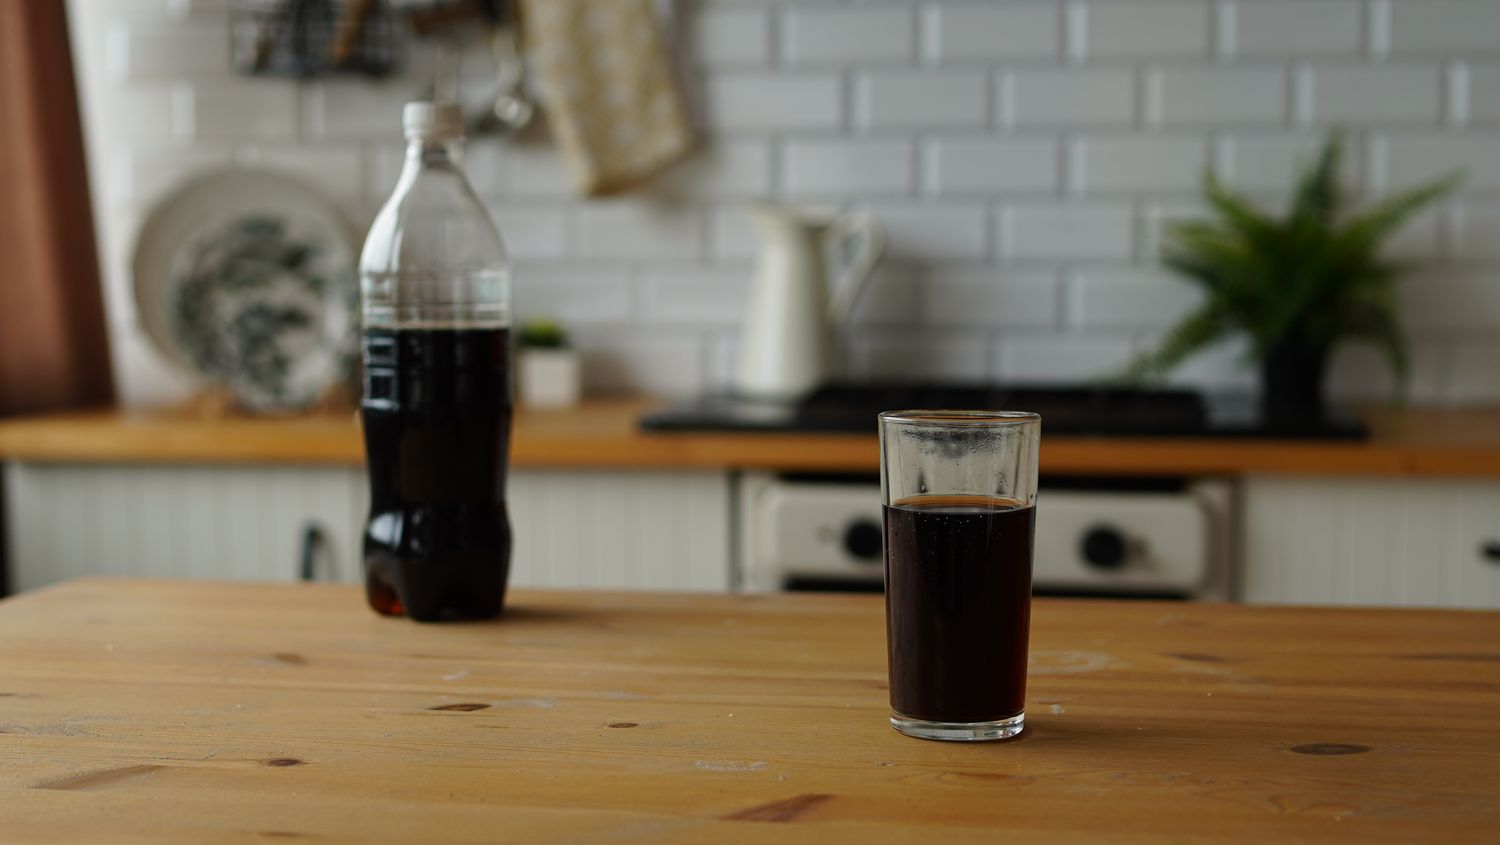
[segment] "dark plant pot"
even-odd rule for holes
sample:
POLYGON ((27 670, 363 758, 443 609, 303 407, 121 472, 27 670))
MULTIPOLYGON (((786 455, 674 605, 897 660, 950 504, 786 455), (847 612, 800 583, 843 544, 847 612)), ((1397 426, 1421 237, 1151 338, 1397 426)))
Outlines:
POLYGON ((1323 394, 1324 379, 1330 353, 1330 347, 1309 345, 1301 342, 1285 341, 1270 349, 1270 353, 1261 363, 1262 390, 1261 403, 1262 415, 1268 419, 1322 419, 1326 410, 1323 394))

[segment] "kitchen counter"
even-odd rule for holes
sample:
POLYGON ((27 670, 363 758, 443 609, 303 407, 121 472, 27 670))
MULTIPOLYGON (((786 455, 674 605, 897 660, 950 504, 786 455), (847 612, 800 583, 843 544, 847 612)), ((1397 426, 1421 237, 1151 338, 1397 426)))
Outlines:
MULTIPOLYGON (((1205 439, 1044 436, 1041 471, 1056 474, 1225 474, 1408 475, 1500 477, 1500 409, 1438 410, 1381 410, 1368 415, 1373 435, 1367 443, 1205 439)), ((359 464, 364 457, 353 412, 285 418, 207 417, 186 412, 165 410, 140 412, 104 411, 0 421, 0 459, 41 462, 257 464, 261 463, 359 464)), ((594 400, 567 411, 519 411, 514 427, 513 463, 523 467, 766 469, 793 471, 875 472, 879 465, 874 435, 840 434, 679 433, 640 432, 635 421, 656 404, 649 400, 594 400)))
POLYGON ((1014 742, 965 745, 910 740, 887 727, 883 613, 879 596, 725 596, 519 591, 501 622, 426 626, 369 614, 355 587, 85 579, 0 602, 0 796, 7 839, 209 842, 309 838, 315 841, 986 842, 1003 833, 1018 841, 1491 841, 1500 822, 1500 748, 1500 613, 1299 609, 1136 602, 1039 600, 1035 605, 1027 732, 1014 742))

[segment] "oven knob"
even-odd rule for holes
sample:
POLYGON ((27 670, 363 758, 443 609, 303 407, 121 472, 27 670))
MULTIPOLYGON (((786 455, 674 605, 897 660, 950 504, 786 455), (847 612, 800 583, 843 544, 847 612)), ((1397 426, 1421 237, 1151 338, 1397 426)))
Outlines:
POLYGON ((1091 567, 1102 569, 1116 569, 1124 564, 1127 556, 1127 546, 1125 538, 1118 529, 1107 525, 1096 525, 1085 531, 1080 544, 1080 551, 1083 558, 1091 567))
POLYGON ((883 538, 883 531, 877 522, 867 519, 857 519, 846 528, 843 540, 844 546, 849 555, 862 561, 877 562, 881 557, 883 538))

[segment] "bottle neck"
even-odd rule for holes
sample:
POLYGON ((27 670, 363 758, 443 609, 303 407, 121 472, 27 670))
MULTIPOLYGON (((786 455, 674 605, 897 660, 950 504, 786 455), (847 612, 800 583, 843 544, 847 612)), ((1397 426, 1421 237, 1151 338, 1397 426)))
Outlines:
POLYGON ((462 159, 462 140, 442 141, 414 138, 407 141, 404 164, 395 188, 394 196, 404 196, 413 186, 423 172, 444 171, 457 173, 462 177, 461 163, 462 159))
POLYGON ((417 138, 407 140, 405 159, 405 170, 412 170, 421 167, 458 167, 462 165, 463 149, 463 140, 459 139, 445 141, 417 138))

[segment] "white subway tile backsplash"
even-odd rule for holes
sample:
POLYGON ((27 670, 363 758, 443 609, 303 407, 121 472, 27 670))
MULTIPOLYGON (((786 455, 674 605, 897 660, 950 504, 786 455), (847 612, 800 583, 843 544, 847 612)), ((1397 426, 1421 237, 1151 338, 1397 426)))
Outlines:
POLYGON ((920 266, 891 259, 887 259, 878 265, 868 280, 856 302, 850 322, 855 334, 872 327, 901 327, 911 325, 917 312, 918 292, 917 280, 921 271, 920 266))
POLYGON ((213 83, 200 83, 191 88, 189 113, 190 136, 198 140, 291 140, 298 135, 298 99, 296 90, 286 85, 259 81, 226 80, 213 83))
MULTIPOLYGON (((1259 377, 1248 350, 1248 343, 1241 339, 1233 339, 1210 345, 1191 356, 1165 376, 1163 385, 1171 387, 1208 390, 1223 393, 1254 394, 1259 388, 1259 377)), ((1148 331, 1136 337, 1136 348, 1142 350, 1153 348, 1166 332, 1148 331)))
POLYGON ((789 195, 796 197, 901 194, 911 193, 914 181, 913 145, 905 140, 862 140, 804 140, 790 142, 784 151, 784 185, 789 195))
POLYGON ((1476 53, 1500 49, 1500 4, 1489 0, 1390 0, 1389 37, 1391 53, 1476 53))
POLYGON ((738 332, 726 331, 710 331, 704 334, 704 372, 705 386, 711 390, 722 390, 733 383, 739 344, 738 332))
POLYGON ((714 260, 734 262, 746 261, 756 256, 759 243, 751 221, 745 210, 738 207, 730 206, 714 210, 709 216, 709 253, 714 260))
POLYGON ((119 209, 145 209, 159 201, 170 191, 208 170, 230 166, 234 159, 228 146, 206 145, 187 146, 142 146, 120 150, 111 158, 105 184, 108 204, 119 209))
POLYGON ((1500 343, 1492 341, 1460 344, 1453 349, 1450 366, 1451 370, 1447 384, 1448 398, 1457 403, 1485 403, 1492 404, 1500 400, 1500 343))
POLYGON ((94 139, 86 137, 86 141, 102 146, 105 150, 116 151, 120 145, 128 145, 137 149, 174 146, 192 139, 192 91, 178 84, 162 82, 147 86, 143 85, 105 92, 88 103, 90 120, 109 127, 108 139, 94 139))
POLYGON ((581 207, 578 213, 578 234, 580 255, 590 259, 676 260, 697 258, 701 252, 701 209, 690 207, 651 203, 634 200, 615 200, 581 207))
MULTIPOLYGON (((408 81, 399 79, 378 83, 365 80, 341 79, 323 79, 303 89, 301 106, 303 130, 308 137, 341 140, 401 140, 401 109, 407 101, 421 98, 421 90, 408 81)), ((271 90, 295 91, 282 81, 274 79, 258 80, 254 83, 271 90)))
POLYGON ((1242 56, 1297 56, 1338 54, 1355 55, 1361 50, 1364 35, 1361 0, 1251 0, 1236 5, 1235 54, 1242 56))
POLYGON ((885 225, 888 235, 887 256, 896 261, 977 261, 986 258, 989 229, 987 209, 984 204, 950 202, 945 204, 897 205, 874 205, 869 208, 885 225))
POLYGON ((253 147, 241 151, 238 162, 248 166, 257 167, 287 175, 334 199, 356 198, 362 195, 365 181, 363 159, 360 149, 341 146, 276 145, 253 147))
POLYGON ((924 149, 925 182, 928 190, 941 196, 1021 192, 1053 193, 1059 185, 1058 143, 1049 137, 961 138, 933 138, 924 149))
POLYGON ((1044 1, 995 4, 944 2, 923 9, 924 56, 934 62, 951 62, 1049 58, 1059 54, 1061 19, 1057 2, 1044 1))
MULTIPOLYGON (((891 229, 891 250, 856 309, 845 343, 854 372, 867 377, 1077 378, 1113 371, 1195 301, 1196 288, 1156 268, 1163 229, 1172 221, 1206 216, 1197 180, 1211 159, 1225 179, 1274 211, 1285 206, 1298 162, 1309 162, 1332 124, 1350 125, 1345 183, 1374 197, 1464 167, 1465 190, 1394 237, 1389 254, 1426 268, 1401 288, 1403 319, 1413 330, 1415 397, 1437 401, 1500 401, 1500 293, 1500 1, 1466 0, 715 0, 678 5, 685 84, 704 129, 697 151, 630 198, 585 201, 557 145, 541 131, 519 139, 475 139, 467 146, 466 169, 515 253, 518 316, 556 316, 575 329, 594 389, 684 393, 727 385, 758 239, 739 203, 753 197, 874 210, 891 229)), ((77 76, 96 191, 107 305, 127 402, 177 398, 187 388, 143 345, 130 302, 128 261, 136 225, 157 196, 206 167, 255 166, 283 170, 337 200, 358 227, 389 193, 401 166, 400 110, 429 85, 431 48, 415 44, 406 69, 387 80, 244 78, 227 69, 227 3, 69 1, 77 76)), ((1242 348, 1228 343, 1192 360, 1170 383, 1221 388, 1252 388, 1255 372, 1237 364, 1242 348)), ((1340 355, 1332 376, 1334 394, 1381 399, 1389 377, 1359 351, 1340 355)), ((494 85, 489 56, 476 44, 464 58, 460 88, 476 105, 494 85)))
POLYGON ((1465 188, 1473 190, 1500 190, 1500 133, 1485 134, 1481 133, 1461 135, 1428 133, 1414 134, 1391 134, 1385 142, 1385 169, 1381 186, 1396 189, 1430 181, 1454 171, 1463 171, 1465 188))
POLYGON ((106 39, 107 61, 110 77, 128 83, 164 78, 176 78, 188 73, 199 78, 216 75, 226 77, 230 74, 229 40, 222 26, 211 23, 183 24, 136 18, 115 20, 106 39))
POLYGON ((138 235, 144 214, 120 213, 113 219, 117 223, 97 233, 105 316, 110 330, 137 331, 139 320, 132 281, 132 264, 138 235))
POLYGON ((837 64, 852 62, 911 61, 915 39, 914 12, 908 5, 886 7, 822 8, 791 8, 783 13, 781 35, 783 56, 789 62, 800 65, 837 64))
POLYGON ((500 158, 495 169, 498 190, 524 197, 573 198, 577 196, 576 180, 560 153, 555 148, 490 142, 494 154, 500 158))
POLYGON ((717 144, 694 150, 685 161, 672 166, 653 183, 652 190, 665 193, 718 198, 741 198, 767 195, 772 189, 770 143, 765 139, 725 140, 717 144))
POLYGON ((1044 126, 1128 126, 1134 122, 1136 110, 1136 86, 1134 72, 1128 68, 1101 68, 1086 67, 1018 70, 1008 75, 998 92, 998 111, 1009 122, 1021 127, 1044 126))
POLYGON ((791 74, 783 73, 745 73, 741 74, 717 74, 707 79, 708 117, 710 125, 721 130, 834 129, 843 124, 842 82, 836 73, 791 74))
POLYGON ((1465 67, 1467 82, 1466 90, 1467 98, 1463 106, 1468 124, 1489 125, 1500 124, 1500 64, 1474 63, 1465 67))
POLYGON ((1338 402, 1355 402, 1364 404, 1385 403, 1404 398, 1416 403, 1443 402, 1448 392, 1449 359, 1444 348, 1414 338, 1409 341, 1410 390, 1405 398, 1398 390, 1395 374, 1386 356, 1370 344, 1350 342, 1341 345, 1334 352, 1326 379, 1330 398, 1338 402))
POLYGON ((986 124, 987 86, 986 74, 981 71, 880 71, 863 74, 856 83, 855 107, 856 125, 868 128, 908 127, 915 128, 944 127, 978 127, 986 124))
POLYGON ((918 295, 922 322, 929 325, 1001 329, 1021 328, 1042 330, 1056 328, 1059 323, 1059 289, 1056 273, 1052 271, 1021 271, 987 268, 958 270, 950 269, 929 271, 924 277, 918 295))
POLYGON ((766 64, 770 57, 770 19, 765 9, 709 7, 696 11, 691 20, 691 33, 688 45, 700 63, 711 66, 753 66, 766 64))
POLYGON ((1500 204, 1472 202, 1460 206, 1454 216, 1455 242, 1456 257, 1467 259, 1500 261, 1500 204))
POLYGON ((1202 301, 1202 291, 1191 282, 1164 271, 1087 268, 1079 272, 1069 285, 1069 327, 1080 329, 1132 330, 1137 329, 1163 329, 1172 325, 1202 301))
MULTIPOLYGON (((497 198, 510 194, 510 144, 496 143, 487 139, 477 139, 464 145, 461 164, 472 187, 481 198, 497 198)), ((371 177, 375 186, 382 189, 375 192, 375 199, 383 199, 395 185, 404 162, 405 150, 403 142, 399 140, 388 142, 374 142, 364 145, 369 151, 368 155, 377 173, 371 177)))
POLYGON ((1133 220, 1130 206, 1123 204, 1040 203, 1007 205, 998 222, 998 240, 1006 258, 1027 260, 1129 260, 1133 252, 1133 220))
POLYGON ((1015 333, 1000 334, 996 366, 998 378, 1007 382, 1061 382, 1100 379, 1119 372, 1130 360, 1134 350, 1130 340, 1124 337, 1083 334, 1022 335, 1015 333))
POLYGON ((704 268, 658 269, 647 274, 643 285, 644 320, 655 323, 735 327, 743 322, 753 268, 748 264, 724 268, 704 268))
POLYGON ((854 376, 865 378, 925 380, 980 381, 989 376, 987 337, 977 332, 960 334, 947 331, 931 333, 877 333, 856 338, 851 345, 850 371, 854 376))
POLYGON ((1145 261, 1154 262, 1159 259, 1163 245, 1172 226, 1181 223, 1209 219, 1213 216, 1205 201, 1183 199, 1147 203, 1142 211, 1140 230, 1141 244, 1139 252, 1145 261))
POLYGON ((1378 65, 1348 64, 1314 67, 1310 69, 1310 91, 1309 116, 1316 122, 1344 125, 1362 123, 1436 123, 1442 111, 1440 69, 1437 65, 1378 65))
POLYGON ((560 259, 568 257, 568 215, 563 209, 542 207, 528 204, 513 205, 490 203, 488 208, 510 254, 515 260, 560 259))
POLYGON ((630 278, 625 271, 594 266, 570 267, 541 267, 531 263, 520 263, 514 274, 514 307, 520 321, 545 318, 558 320, 570 329, 601 324, 617 324, 627 322, 632 314, 630 278))
POLYGON ((1091 135, 1078 140, 1073 151, 1073 190, 1086 194, 1120 192, 1151 193, 1192 192, 1196 190, 1208 161, 1208 146, 1206 137, 1191 136, 1135 135, 1125 136, 1091 135))
POLYGON ((1446 250, 1441 240, 1443 219, 1447 214, 1441 207, 1429 207, 1408 220, 1387 238, 1382 249, 1382 255, 1404 261, 1415 262, 1440 258, 1446 250))
MULTIPOLYGON (((1314 165, 1326 140, 1324 133, 1257 133, 1234 134, 1223 140, 1225 168, 1219 175, 1228 183, 1243 190, 1258 193, 1274 193, 1289 192, 1294 186, 1300 174, 1314 165)), ((1355 189, 1361 185, 1362 159, 1360 146, 1350 140, 1344 144, 1340 168, 1342 184, 1355 189)))
POLYGON ((669 397, 686 397, 704 390, 704 352, 699 332, 685 330, 666 334, 658 329, 645 334, 616 330, 575 331, 575 343, 582 355, 584 387, 586 392, 615 395, 651 395, 669 397))
POLYGON ((1278 67, 1165 67, 1150 71, 1147 76, 1147 118, 1150 123, 1168 125, 1213 125, 1280 124, 1285 120, 1287 85, 1285 71, 1278 67))
POLYGON ((1085 8, 1083 33, 1079 33, 1083 53, 1090 57, 1121 57, 1140 58, 1204 56, 1208 52, 1210 21, 1208 4, 1202 0, 1143 0, 1136 2, 1107 1, 1089 3, 1085 8))
POLYGON ((136 325, 116 325, 109 328, 111 353, 115 371, 117 400, 126 406, 141 407, 158 407, 182 402, 191 396, 199 387, 196 381, 184 378, 180 368, 170 362, 160 353, 142 330, 136 325))
POLYGON ((1447 265, 1424 268, 1411 274, 1399 283, 1398 296, 1402 323, 1411 333, 1480 333, 1493 330, 1495 314, 1500 314, 1500 281, 1494 273, 1482 268, 1447 265))

